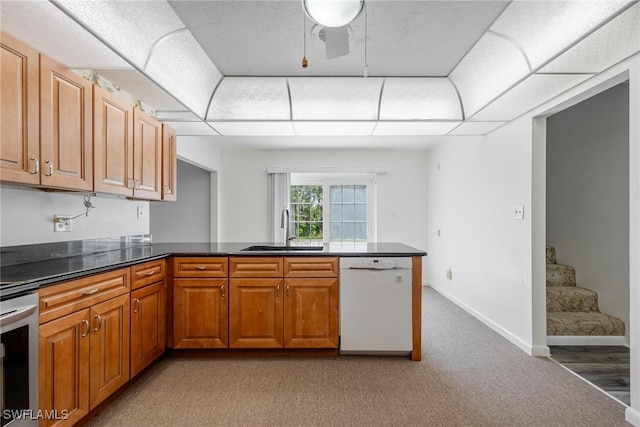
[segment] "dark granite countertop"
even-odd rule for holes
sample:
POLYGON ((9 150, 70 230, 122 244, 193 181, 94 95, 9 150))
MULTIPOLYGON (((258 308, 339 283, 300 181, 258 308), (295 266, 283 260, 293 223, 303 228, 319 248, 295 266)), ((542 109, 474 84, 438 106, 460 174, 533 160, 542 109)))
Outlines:
POLYGON ((143 240, 124 243, 119 240, 110 239, 106 245, 103 240, 96 239, 88 241, 80 241, 52 244, 30 245, 2 248, 2 265, 0 269, 0 299, 5 299, 21 295, 45 286, 80 277, 170 256, 329 256, 352 257, 375 256, 379 257, 402 256, 427 256, 424 251, 399 243, 373 243, 358 245, 327 244, 320 250, 312 250, 242 251, 246 247, 254 245, 275 245, 271 243, 160 243, 152 244, 143 240))

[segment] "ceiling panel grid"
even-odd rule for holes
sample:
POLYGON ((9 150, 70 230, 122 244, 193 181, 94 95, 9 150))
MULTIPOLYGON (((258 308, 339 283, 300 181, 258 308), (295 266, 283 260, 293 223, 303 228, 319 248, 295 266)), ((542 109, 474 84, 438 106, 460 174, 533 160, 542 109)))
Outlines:
POLYGON ((380 120, 462 120, 462 110, 457 92, 451 83, 447 78, 386 78, 380 104, 380 120))
POLYGON ((246 77, 225 77, 215 91, 207 115, 207 120, 289 120, 291 113, 286 78, 246 77))

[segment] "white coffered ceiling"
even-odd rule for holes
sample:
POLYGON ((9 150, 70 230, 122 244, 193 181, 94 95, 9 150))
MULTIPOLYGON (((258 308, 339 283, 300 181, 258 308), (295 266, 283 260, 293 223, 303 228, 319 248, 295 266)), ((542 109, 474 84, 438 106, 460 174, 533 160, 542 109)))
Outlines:
POLYGON ((3 30, 70 68, 91 69, 156 109, 157 117, 171 123, 181 135, 202 136, 226 146, 303 147, 327 143, 310 135, 342 136, 343 146, 362 146, 356 137, 366 135, 371 146, 406 146, 414 148, 432 141, 431 135, 470 135, 487 133, 640 50, 640 6, 636 0, 601 0, 425 1, 367 0, 365 11, 349 25, 350 55, 326 60, 324 42, 318 38, 320 27, 304 16, 301 0, 219 1, 96 1, 56 0, 0 1, 0 23, 3 30), (365 20, 368 78, 363 76, 365 57, 365 20), (305 51, 310 66, 301 68, 301 59, 305 51))

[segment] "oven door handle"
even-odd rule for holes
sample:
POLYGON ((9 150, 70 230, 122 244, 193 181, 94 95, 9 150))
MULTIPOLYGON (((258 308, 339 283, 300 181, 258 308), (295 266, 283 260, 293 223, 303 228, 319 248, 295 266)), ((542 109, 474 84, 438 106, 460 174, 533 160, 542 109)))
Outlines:
POLYGON ((35 313, 38 305, 31 305, 29 306, 23 307, 14 311, 11 311, 5 314, 0 316, 0 326, 5 326, 9 325, 29 316, 30 315, 35 313))

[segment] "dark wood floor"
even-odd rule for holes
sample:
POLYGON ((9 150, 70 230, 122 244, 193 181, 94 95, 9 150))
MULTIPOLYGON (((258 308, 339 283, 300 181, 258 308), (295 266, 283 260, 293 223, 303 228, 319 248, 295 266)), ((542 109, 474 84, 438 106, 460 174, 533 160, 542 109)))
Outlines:
POLYGON ((550 346, 551 358, 627 405, 630 405, 630 353, 629 348, 622 346, 550 346))

